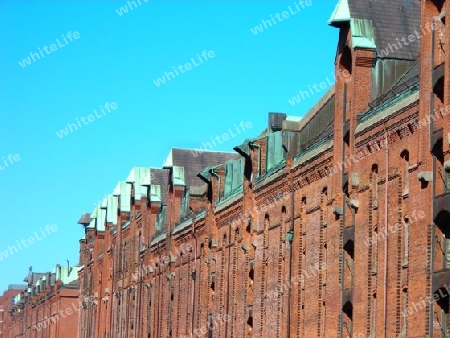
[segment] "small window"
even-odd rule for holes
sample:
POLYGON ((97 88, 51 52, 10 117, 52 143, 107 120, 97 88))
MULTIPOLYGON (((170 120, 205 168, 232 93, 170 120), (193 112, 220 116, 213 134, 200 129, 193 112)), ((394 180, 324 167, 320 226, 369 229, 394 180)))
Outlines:
POLYGON ((410 178, 409 171, 410 164, 409 159, 409 151, 407 150, 403 150, 400 155, 400 156, 404 163, 405 176, 404 177, 405 182, 403 191, 402 196, 405 198, 409 196, 409 176, 410 178))
POLYGON ((405 217, 403 221, 403 240, 404 244, 403 247, 403 258, 402 267, 408 267, 409 259, 409 231, 410 221, 408 217, 405 217))

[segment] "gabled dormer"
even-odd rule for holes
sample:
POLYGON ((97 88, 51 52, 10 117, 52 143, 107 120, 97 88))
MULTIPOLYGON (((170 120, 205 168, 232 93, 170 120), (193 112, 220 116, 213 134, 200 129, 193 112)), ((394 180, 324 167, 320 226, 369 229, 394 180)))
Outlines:
POLYGON ((236 157, 236 153, 216 152, 214 151, 181 149, 173 148, 164 163, 163 168, 170 170, 170 181, 169 186, 168 209, 169 223, 174 224, 186 219, 191 213, 191 197, 195 196, 201 199, 206 192, 205 182, 197 174, 203 172, 205 167, 214 167, 221 163, 225 162, 230 159, 236 157))
POLYGON ((142 167, 134 167, 130 172, 126 181, 127 183, 131 185, 132 194, 131 197, 131 203, 135 206, 136 210, 140 210, 141 207, 139 202, 143 199, 147 197, 147 187, 142 185, 142 182, 147 173, 149 172, 150 168, 142 167))
POLYGON ((419 52, 421 35, 420 18, 420 3, 415 1, 393 0, 380 0, 376 1, 364 0, 340 0, 327 23, 340 30, 337 52, 335 63, 336 92, 340 107, 343 112, 345 121, 366 110, 370 104, 377 105, 384 100, 384 95, 391 95, 391 89, 401 81, 407 81, 405 75, 416 63, 419 52))

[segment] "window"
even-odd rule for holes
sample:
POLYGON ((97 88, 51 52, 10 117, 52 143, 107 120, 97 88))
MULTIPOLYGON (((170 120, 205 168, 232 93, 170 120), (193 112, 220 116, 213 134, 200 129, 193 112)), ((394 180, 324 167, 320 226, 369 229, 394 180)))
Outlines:
MULTIPOLYGON (((404 287, 402 291, 403 291, 402 298, 402 308, 403 314, 407 314, 408 312, 408 291, 407 287, 404 287)), ((403 315, 403 324, 402 329, 398 337, 406 337, 407 324, 407 320, 408 316, 407 315, 403 315)))
POLYGON ((378 207, 379 194, 378 181, 378 166, 377 164, 373 164, 372 167, 372 182, 374 193, 374 195, 372 203, 373 209, 377 209, 378 207))
POLYGON ((283 132, 279 131, 269 135, 267 140, 266 161, 266 172, 268 172, 275 167, 285 159, 285 153, 283 149, 283 132))
POLYGON ((377 303, 377 299, 376 297, 377 295, 375 291, 372 295, 370 312, 371 316, 371 322, 370 324, 371 328, 371 332, 368 338, 376 338, 376 317, 377 303))
POLYGON ((435 6, 438 12, 441 12, 444 5, 445 0, 431 0, 431 1, 435 6))
POLYGON ((322 270, 323 276, 322 284, 325 285, 326 285, 327 279, 327 243, 325 242, 323 246, 323 257, 324 257, 322 270))
POLYGON ((344 316, 343 321, 344 333, 348 334, 349 337, 353 337, 353 307, 351 302, 347 302, 343 307, 342 312, 343 310, 344 316))
POLYGON ((405 217, 403 221, 403 258, 402 267, 406 267, 408 266, 409 256, 409 230, 410 222, 408 217, 405 217))
POLYGON ((449 294, 446 287, 441 287, 434 292, 433 297, 437 299, 436 304, 434 307, 434 333, 436 337, 448 337, 448 333, 449 301, 449 294))
POLYGON ((354 262, 354 241, 352 240, 348 240, 344 246, 344 265, 345 263, 344 272, 344 289, 347 289, 352 288, 353 284, 354 262))
POLYGON ((226 164, 225 180, 224 195, 226 197, 232 194, 242 188, 243 181, 244 175, 244 166, 245 162, 243 158, 231 161, 226 164))
POLYGON ((407 150, 403 150, 400 155, 404 163, 405 169, 405 176, 404 178, 405 182, 404 189, 402 195, 405 198, 409 196, 409 176, 410 178, 409 171, 409 166, 410 168, 409 159, 409 151, 407 150))

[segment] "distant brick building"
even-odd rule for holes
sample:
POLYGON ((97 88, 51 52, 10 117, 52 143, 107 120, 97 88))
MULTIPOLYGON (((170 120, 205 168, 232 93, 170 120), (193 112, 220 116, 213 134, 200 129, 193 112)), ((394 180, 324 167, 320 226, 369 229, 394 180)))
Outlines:
POLYGON ((12 306, 14 298, 16 295, 22 292, 26 289, 26 285, 9 285, 8 289, 4 292, 2 296, 0 296, 0 338, 10 338, 10 317, 11 319, 10 313, 12 306))
MULTIPOLYGON (((428 337, 448 337, 450 333, 449 303, 450 263, 450 62, 445 62, 450 36, 446 31, 445 12, 450 13, 450 2, 437 0, 408 1, 404 0, 340 0, 328 23, 340 30, 335 61, 336 83, 301 120, 288 118, 284 114, 270 113, 268 127, 259 136, 235 147, 233 154, 172 149, 162 169, 134 168, 91 214, 83 215, 79 222, 86 227, 85 236, 80 242, 80 299, 83 303, 79 325, 80 337, 428 337)), ((304 98, 309 92, 299 92, 304 98)))
POLYGON ((62 267, 58 264, 53 272, 41 273, 36 273, 30 270, 24 281, 27 282, 27 287, 15 296, 12 303, 11 314, 11 324, 9 338, 26 338, 30 337, 37 338, 77 338, 80 307, 79 296, 79 290, 77 277, 78 267, 62 267))

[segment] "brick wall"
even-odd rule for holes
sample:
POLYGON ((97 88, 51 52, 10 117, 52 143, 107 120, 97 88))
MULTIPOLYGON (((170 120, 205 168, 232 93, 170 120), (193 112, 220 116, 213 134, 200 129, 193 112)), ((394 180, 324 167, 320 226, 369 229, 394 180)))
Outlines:
POLYGON ((6 291, 3 294, 0 298, 0 338, 9 338, 12 330, 10 326, 11 324, 10 312, 11 308, 11 301, 14 296, 23 291, 25 287, 21 289, 17 288, 10 288, 6 291))
MULTIPOLYGON (((127 228, 112 232, 86 234, 95 236, 92 261, 85 253, 87 245, 82 240, 80 259, 85 268, 80 273, 82 297, 93 297, 99 304, 88 304, 81 312, 80 327, 81 337, 103 336, 124 337, 197 337, 315 337, 438 337, 450 327, 448 315, 449 299, 446 288, 450 280, 448 225, 450 214, 445 206, 448 190, 441 176, 450 155, 448 137, 450 125, 448 116, 439 118, 431 125, 427 115, 450 104, 446 75, 441 83, 433 82, 433 70, 446 60, 445 53, 429 33, 421 38, 420 88, 412 87, 391 100, 377 113, 369 108, 375 52, 368 49, 352 49, 352 34, 344 24, 340 29, 336 69, 337 78, 334 90, 334 125, 332 142, 314 145, 269 172, 266 165, 267 139, 261 138, 248 145, 248 153, 240 152, 246 161, 243 191, 223 199, 225 171, 223 166, 215 167, 214 173, 204 174, 209 191, 190 200, 195 216, 180 220, 179 208, 185 187, 168 185, 166 234, 155 234, 155 223, 162 203, 144 199, 132 203, 131 213, 119 213, 120 225, 129 220, 127 228), (126 264, 118 262, 125 246, 126 264), (434 293, 436 301, 426 301, 434 293)), ((421 1, 423 26, 441 13, 433 1, 421 1)), ((441 23, 439 40, 446 43, 449 37, 441 23)), ((449 66, 446 62, 444 74, 450 74, 449 66)), ((450 12, 447 1, 443 8, 450 12)))
POLYGON ((80 306, 78 299, 79 293, 78 288, 70 288, 62 287, 60 282, 55 285, 30 298, 25 305, 20 311, 16 311, 11 319, 11 332, 9 337, 30 337, 45 338, 67 337, 74 338, 78 337, 78 329, 80 306), (53 293, 54 296, 48 297, 49 293, 53 293))

